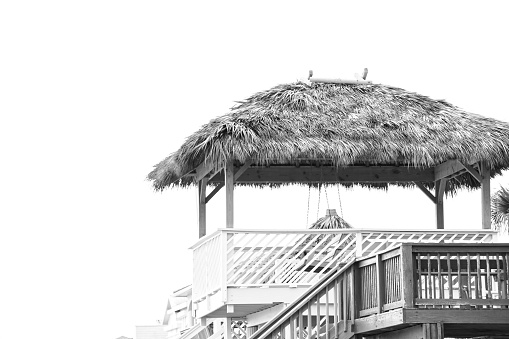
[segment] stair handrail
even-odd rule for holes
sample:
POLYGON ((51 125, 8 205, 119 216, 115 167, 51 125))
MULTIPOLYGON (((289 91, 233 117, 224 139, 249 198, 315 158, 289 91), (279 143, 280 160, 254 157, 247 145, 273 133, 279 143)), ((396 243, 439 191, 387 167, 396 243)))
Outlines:
POLYGON ((342 267, 337 267, 326 274, 314 285, 310 287, 308 291, 298 298, 274 317, 273 320, 269 321, 251 336, 250 339, 254 339, 265 338, 266 334, 272 333, 275 330, 287 320, 288 316, 297 311, 305 305, 328 285, 337 278, 349 269, 359 258, 353 257, 342 267))

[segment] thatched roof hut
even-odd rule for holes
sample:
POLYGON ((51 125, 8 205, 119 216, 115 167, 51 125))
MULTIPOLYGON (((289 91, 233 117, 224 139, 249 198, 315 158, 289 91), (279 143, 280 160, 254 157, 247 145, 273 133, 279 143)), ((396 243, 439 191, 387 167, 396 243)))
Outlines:
MULTIPOLYGON (((158 191, 170 185, 186 186, 193 182, 193 172, 200 164, 209 163, 218 169, 223 167, 227 159, 232 159, 241 164, 250 159, 253 165, 268 166, 309 164, 314 165, 326 164, 338 167, 356 165, 366 166, 391 165, 431 168, 452 159, 471 164, 482 161, 487 163, 493 175, 509 167, 509 124, 464 111, 442 100, 436 100, 397 88, 372 84, 362 85, 313 83, 309 84, 299 82, 279 86, 255 94, 232 108, 230 113, 214 119, 190 136, 178 150, 158 164, 148 177, 158 191)), ((465 176, 455 181, 447 190, 460 186, 479 187, 477 181, 465 176)), ((257 182, 256 186, 270 183, 257 182)))
POLYGON ((255 94, 233 107, 230 113, 212 120, 190 136, 178 150, 158 164, 148 176, 157 191, 173 185, 186 186, 206 179, 205 185, 223 185, 226 181, 221 169, 231 166, 236 185, 271 186, 285 184, 341 183, 348 185, 357 183, 373 187, 385 187, 390 184, 419 186, 431 199, 439 200, 444 192, 453 192, 459 188, 478 188, 485 181, 509 167, 509 124, 465 111, 442 100, 437 100, 398 88, 374 84, 308 83, 299 82, 277 86, 255 94), (427 190, 436 189, 435 197, 427 190))

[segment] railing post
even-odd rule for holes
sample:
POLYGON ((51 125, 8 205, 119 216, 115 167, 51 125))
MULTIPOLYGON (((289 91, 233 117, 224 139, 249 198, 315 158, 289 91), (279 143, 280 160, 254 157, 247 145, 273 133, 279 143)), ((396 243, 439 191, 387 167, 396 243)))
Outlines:
POLYGON ((401 244, 401 276, 402 296, 404 303, 403 308, 414 308, 414 296, 415 282, 416 282, 414 278, 415 274, 414 263, 414 258, 412 250, 412 246, 409 244, 401 244))
POLYGON ((363 252, 362 249, 362 244, 363 236, 362 232, 357 232, 356 235, 356 257, 362 257, 363 252))
POLYGON ((220 235, 221 262, 221 286, 222 300, 225 304, 227 301, 227 282, 228 276, 227 278, 228 266, 227 268, 228 260, 228 232, 223 230, 220 235))

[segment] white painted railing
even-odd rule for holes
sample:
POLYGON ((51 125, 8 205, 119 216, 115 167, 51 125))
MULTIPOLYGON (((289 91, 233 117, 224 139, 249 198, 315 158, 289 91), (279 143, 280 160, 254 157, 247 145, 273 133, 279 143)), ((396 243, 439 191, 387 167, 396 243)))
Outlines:
POLYGON ((221 240, 227 234, 223 232, 216 232, 206 239, 207 241, 198 244, 193 247, 193 279, 192 300, 198 300, 203 299, 218 292, 221 288, 222 284, 222 273, 224 270, 222 262, 225 252, 222 248, 221 240))
POLYGON ((395 247, 401 243, 490 243, 497 232, 480 230, 460 231, 428 230, 424 231, 408 230, 389 231, 354 229, 326 230, 258 230, 222 229, 202 239, 191 248, 194 254, 193 287, 193 302, 197 302, 213 295, 222 289, 223 299, 226 303, 226 288, 288 287, 310 286, 331 269, 342 265, 354 256, 361 257, 395 247))

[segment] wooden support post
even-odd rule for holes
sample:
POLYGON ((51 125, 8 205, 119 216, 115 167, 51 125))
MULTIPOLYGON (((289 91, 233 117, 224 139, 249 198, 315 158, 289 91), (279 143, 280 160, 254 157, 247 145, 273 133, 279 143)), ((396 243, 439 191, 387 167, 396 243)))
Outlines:
POLYGON ((444 332, 443 323, 425 323, 423 324, 422 325, 422 338, 425 339, 444 339, 444 332))
POLYGON ((232 339, 232 330, 231 326, 232 318, 228 318, 230 317, 226 318, 225 317, 224 326, 224 334, 223 338, 226 339, 232 339))
POLYGON ((198 183, 198 206, 199 204, 198 212, 199 234, 199 238, 200 238, 206 235, 206 194, 207 178, 202 178, 198 183))
POLYGON ((444 209, 443 200, 447 179, 443 178, 435 182, 435 188, 436 210, 436 225, 437 229, 444 229, 444 209))
POLYGON ((224 170, 224 178, 226 190, 226 228, 233 228, 233 184, 234 186, 233 178, 234 174, 233 161, 229 160, 226 164, 224 170))
POLYGON ((490 202, 491 198, 490 193, 490 170, 486 163, 481 163, 481 174, 482 178, 481 183, 482 207, 482 229, 491 229, 491 206, 490 202))

